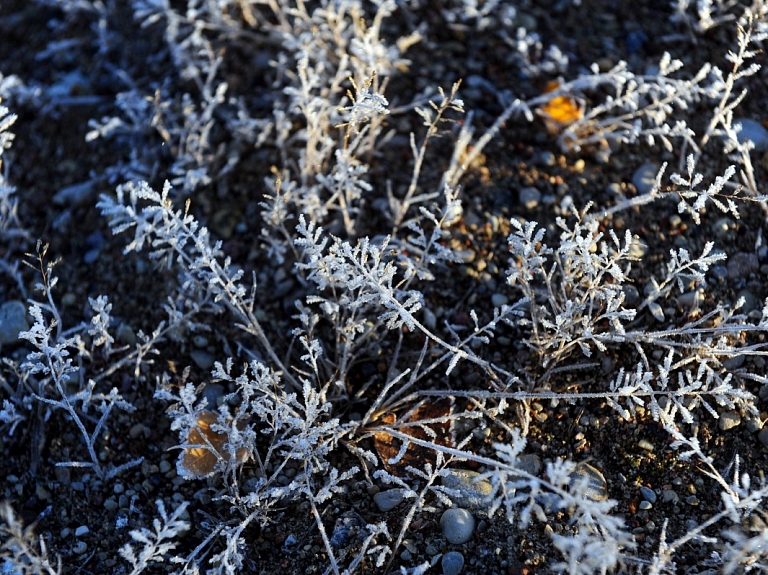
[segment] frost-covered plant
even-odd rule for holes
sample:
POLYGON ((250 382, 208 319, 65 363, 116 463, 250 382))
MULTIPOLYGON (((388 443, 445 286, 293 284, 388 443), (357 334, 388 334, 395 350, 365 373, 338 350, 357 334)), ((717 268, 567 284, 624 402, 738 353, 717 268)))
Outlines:
MULTIPOLYGON (((670 249, 667 262, 642 274, 647 287, 632 305, 629 296, 643 250, 633 233, 611 230, 611 216, 632 208, 651 210, 673 198, 681 215, 699 225, 710 206, 738 218, 740 200, 761 201, 749 144, 741 141, 734 113, 743 100, 737 84, 757 71, 747 64, 766 33, 759 1, 744 15, 728 75, 706 62, 691 77, 670 53, 661 58, 658 70, 636 75, 626 63, 564 79, 554 92, 508 102, 509 92, 495 94, 507 107, 477 139, 471 111, 452 135, 441 128, 465 110, 459 82, 435 97, 391 91, 407 68, 406 49, 423 37, 431 42, 429 24, 403 31, 419 2, 188 0, 134 0, 128 7, 144 33, 162 34, 165 47, 151 63, 165 62, 169 72, 161 82, 114 73, 127 86, 90 126, 89 142, 109 137, 131 148, 109 176, 133 179, 97 203, 114 233, 130 235, 125 254, 144 253, 173 279, 164 308, 169 318, 132 348, 117 347, 111 298, 90 296, 87 321, 65 331, 51 292, 56 282, 43 264, 43 301, 33 302, 24 363, 6 359, 11 378, 0 379, 1 421, 16 434, 26 420, 62 410, 79 430, 91 461, 68 462, 108 479, 137 461, 113 468, 102 463, 96 448, 115 408, 133 409, 117 390, 99 393, 112 374, 130 370, 136 382, 158 381, 153 403, 166 407, 178 445, 177 475, 212 495, 216 513, 200 523, 202 541, 181 553, 172 540, 188 528, 183 502, 170 516, 160 501, 152 529, 139 526, 120 552, 137 575, 164 560, 180 565, 180 573, 237 573, 254 568, 248 527, 270 528, 292 505, 308 511, 330 573, 390 569, 418 514, 436 513, 458 494, 441 483, 452 467, 473 461, 490 485, 489 510, 524 528, 533 520, 551 523, 551 569, 572 573, 598 573, 646 566, 653 572, 671 571, 676 553, 693 537, 713 545, 712 564, 725 569, 760 566, 764 533, 754 529, 767 493, 737 469, 731 482, 703 449, 693 424, 729 409, 755 420, 759 415, 747 384, 767 381, 757 368, 734 368, 731 359, 764 355, 768 314, 741 314, 740 303, 714 302, 675 322, 664 315, 666 304, 708 287, 708 270, 725 258, 714 243, 670 249), (666 187, 662 168, 653 191, 613 205, 577 208, 563 200, 552 225, 511 218, 509 293, 512 304, 466 303, 449 289, 428 291, 451 278, 459 255, 452 249, 479 207, 462 196, 461 180, 515 113, 531 119, 559 97, 578 113, 556 128, 562 149, 570 154, 597 144, 605 153, 640 140, 688 160, 666 187), (681 461, 691 460, 723 495, 722 508, 701 525, 669 542, 664 531, 655 554, 638 545, 610 502, 591 497, 574 460, 547 460, 544 475, 532 474, 521 466, 535 400, 574 403, 600 400, 624 419, 653 420, 667 432, 681 461), (203 225, 196 194, 215 190, 222 203, 230 201, 228 180, 245 157, 253 158, 261 185, 243 191, 262 218, 252 230, 266 246, 252 278, 203 225), (327 523, 346 490, 362 476, 370 489, 375 483, 399 486, 410 507, 395 532, 384 521, 362 525, 354 550, 342 549, 327 523), (202 331, 220 336, 225 354, 197 386, 186 369, 180 380, 147 360, 168 337, 185 352, 187 337, 202 331), (293 275, 296 315, 272 307, 258 279, 277 269, 293 275), (264 88, 237 86, 231 54, 244 54, 249 64, 271 60, 264 88), (700 175, 705 144, 714 138, 723 143, 729 166, 717 166, 700 175), (563 392, 554 385, 560 376, 587 370, 594 376, 588 391, 563 392), (493 426, 505 439, 481 454, 472 426, 493 426), (440 134, 454 149, 428 166, 427 152, 440 134), (374 361, 384 366, 360 385, 354 379, 356 367, 374 361), (695 106, 713 109, 702 132, 688 111, 695 106), (729 524, 719 545, 703 536, 720 522, 729 524), (387 161, 409 154, 410 168, 396 175, 387 161), (416 448, 429 455, 418 464, 395 470, 416 448), (398 10, 404 12, 397 41, 388 32, 398 10), (425 415, 437 398, 457 405, 425 415), (484 381, 480 390, 463 378, 474 370, 484 381), (422 120, 421 132, 409 130, 406 113, 422 120), (507 336, 509 331, 534 353, 524 355, 507 336), (227 340, 232 325, 239 331, 236 352, 227 340), (737 173, 745 192, 732 191, 737 173), (93 370, 95 356, 109 365, 93 370), (453 441, 444 430, 463 430, 453 441), (184 209, 177 195, 191 196, 184 209), (159 193, 154 180, 168 180, 159 193)), ((459 32, 494 31, 511 51, 505 55, 520 76, 569 74, 566 56, 517 24, 515 8, 498 1, 446 2, 439 14, 459 32)), ((114 4, 56 0, 71 19, 83 14, 98 20, 99 46, 107 46, 114 4)), ((699 2, 695 33, 726 22, 731 3, 699 2)), ((677 17, 688 16, 689 3, 677 2, 677 17)))
MULTIPOLYGON (((112 410, 116 408, 131 413, 136 407, 123 399, 115 387, 107 394, 95 392, 96 383, 92 378, 85 382, 80 376, 78 367, 72 359, 84 356, 83 342, 79 335, 62 332, 60 317, 52 295, 52 290, 57 283, 57 278, 52 275, 53 265, 45 262, 46 247, 38 246, 38 254, 43 280, 38 286, 46 301, 32 303, 28 311, 34 321, 30 329, 20 333, 19 337, 29 341, 36 350, 29 352, 21 366, 24 379, 31 392, 30 398, 47 407, 45 419, 49 419, 51 410, 63 410, 79 430, 91 460, 87 462, 60 462, 56 465, 92 469, 102 480, 113 477, 127 468, 140 464, 141 458, 110 469, 103 465, 95 450, 112 410), (88 412, 92 409, 98 413, 98 420, 91 431, 85 423, 90 419, 88 412), (47 320, 43 311, 50 313, 52 318, 47 320)), ((113 339, 105 329, 108 322, 108 305, 104 299, 91 300, 97 312, 96 320, 88 331, 96 337, 97 345, 103 345, 108 350, 113 339)))
POLYGON ((14 511, 9 501, 3 501, 0 505, 0 572, 15 575, 60 575, 62 571, 62 562, 60 557, 54 562, 49 558, 47 546, 44 538, 34 536, 34 525, 25 527, 14 511))
POLYGON ((183 519, 187 507, 187 503, 181 503, 169 517, 162 499, 155 502, 161 518, 153 520, 153 530, 142 528, 130 531, 130 536, 134 543, 142 546, 139 550, 133 544, 125 544, 119 551, 120 555, 131 564, 132 569, 129 575, 137 575, 145 571, 150 564, 159 562, 182 563, 181 559, 177 557, 168 557, 169 553, 173 551, 177 544, 172 540, 190 529, 190 523, 183 519))

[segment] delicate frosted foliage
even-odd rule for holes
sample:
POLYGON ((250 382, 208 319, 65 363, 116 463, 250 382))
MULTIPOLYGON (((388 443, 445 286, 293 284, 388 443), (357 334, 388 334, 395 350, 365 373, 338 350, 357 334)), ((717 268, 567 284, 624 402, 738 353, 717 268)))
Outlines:
MULTIPOLYGON (((16 116, 0 105, 0 270, 25 303, 27 327, 3 354, 0 372, 0 431, 4 444, 29 454, 28 477, 44 477, 42 466, 65 466, 90 492, 159 475, 163 483, 154 508, 139 494, 115 518, 117 573, 232 574, 285 569, 334 573, 429 573, 437 567, 411 554, 417 528, 440 548, 436 516, 467 496, 447 478, 471 466, 490 535, 505 521, 543 557, 536 569, 571 574, 676 572, 678 556, 695 542, 706 556, 699 563, 726 573, 768 570, 765 505, 768 489, 759 465, 736 454, 726 467, 712 455, 708 432, 737 417, 762 427, 756 389, 768 383, 764 370, 768 308, 731 293, 722 241, 706 233, 713 217, 744 218, 745 207, 765 209, 764 170, 739 118, 768 33, 766 2, 673 1, 671 21, 681 32, 669 44, 734 42, 717 60, 727 68, 666 52, 641 74, 629 62, 573 70, 566 52, 524 24, 538 12, 500 0, 447 0, 442 3, 344 0, 133 0, 119 6, 134 22, 113 22, 119 2, 36 0, 60 15, 49 26, 80 35, 118 86, 113 96, 86 102, 100 109, 82 134, 108 160, 83 188, 102 192, 96 205, 130 266, 156 281, 150 310, 123 309, 124 297, 74 289, 84 300, 62 315, 64 294, 45 244, 33 245, 19 219, 20 197, 6 178, 16 116), (597 495, 579 451, 543 443, 549 409, 572 431, 595 404, 618 429, 657 429, 666 442, 663 456, 720 498, 706 517, 686 513, 640 535, 612 472, 597 495), (560 190, 535 210, 502 200, 505 218, 479 196, 497 194, 498 162, 489 158, 525 123, 524 135, 538 129, 570 167, 580 154, 619 182, 613 158, 627 152, 661 166, 650 189, 607 199, 600 190, 583 189, 584 205, 560 190), (557 79, 543 92, 493 85, 478 72, 447 87, 428 86, 408 58, 413 49, 432 50, 447 31, 473 44, 490 37, 514 77, 533 87, 557 79), (110 449, 134 412, 167 435, 156 440, 172 450, 177 473, 155 474, 154 463, 110 449), (154 40, 146 77, 133 77, 111 58, 126 29, 154 40), (679 219, 680 238, 631 229, 621 215, 653 219, 666 212, 679 219), (47 462, 36 434, 63 429, 71 456, 53 449, 47 462), (385 487, 394 490, 399 509, 380 512, 360 497, 385 487), (264 533, 280 535, 286 563, 264 565, 264 533), (217 224, 221 212, 232 209, 240 219, 227 234, 217 224), (30 297, 21 262, 31 263, 38 281, 30 297), (301 551, 292 530, 304 529, 301 551), (479 93, 489 106, 475 111, 479 93)), ((71 550, 48 549, 47 538, 21 522, 10 502, 0 502, 0 572, 54 574, 87 567, 71 550)), ((46 115, 82 100, 0 75, 2 102, 46 115)), ((478 540, 478 570, 495 560, 478 540)), ((559 2, 553 17, 579 3, 559 2)))

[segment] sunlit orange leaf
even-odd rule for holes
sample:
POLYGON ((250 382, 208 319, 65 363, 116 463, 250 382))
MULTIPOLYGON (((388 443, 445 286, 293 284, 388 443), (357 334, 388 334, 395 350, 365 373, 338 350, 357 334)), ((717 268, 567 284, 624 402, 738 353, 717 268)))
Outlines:
MULTIPOLYGON (((538 113, 543 119, 550 133, 555 133, 564 127, 580 119, 583 115, 583 107, 577 100, 570 96, 566 95, 561 95, 553 98, 538 109, 538 113)), ((545 93, 555 91, 559 86, 559 82, 549 82, 545 88, 545 93)))
MULTIPOLYGON (((227 441, 227 435, 213 431, 210 426, 218 422, 218 414, 211 411, 202 411, 199 416, 195 427, 191 429, 186 442, 189 445, 198 445, 202 447, 190 447, 184 448, 177 467, 180 475, 189 478, 204 478, 214 473, 217 462, 222 459, 227 462, 230 456, 224 446, 227 441)), ((237 459, 240 463, 245 460, 246 453, 244 448, 240 448, 237 453, 237 459)))

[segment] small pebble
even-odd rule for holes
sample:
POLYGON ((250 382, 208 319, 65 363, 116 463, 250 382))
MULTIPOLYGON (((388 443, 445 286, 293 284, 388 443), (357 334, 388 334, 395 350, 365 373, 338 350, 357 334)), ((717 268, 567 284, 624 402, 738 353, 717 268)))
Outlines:
POLYGON ((211 354, 206 351, 197 349, 190 352, 190 357, 195 364, 201 369, 205 371, 210 370, 213 366, 215 359, 212 354, 211 354))
POLYGON ((662 306, 655 302, 651 302, 647 305, 649 310, 654 319, 659 322, 664 322, 665 316, 662 306))
POLYGON ((51 496, 51 492, 46 489, 43 485, 37 484, 35 493, 38 499, 44 501, 48 500, 51 496))
POLYGON ((441 516, 440 523, 443 535, 450 544, 459 544, 466 543, 472 536, 475 526, 475 520, 471 513, 465 509, 459 508, 452 508, 445 511, 441 516))
POLYGON ((124 322, 117 327, 116 333, 116 337, 118 342, 124 345, 128 345, 132 347, 136 345, 137 340, 136 335, 131 326, 124 322))
POLYGON ((459 575, 463 568, 464 562, 464 558, 462 554, 456 551, 451 551, 442 556, 441 563, 443 575, 459 575))
POLYGON ((468 508, 477 510, 487 508, 489 503, 488 498, 492 489, 491 483, 486 480, 476 481, 476 479, 480 474, 472 470, 451 469, 446 475, 442 477, 442 485, 447 488, 459 491, 459 495, 450 497, 455 504, 468 508))
POLYGON ((648 441, 644 439, 641 439, 638 443, 638 447, 649 452, 654 450, 654 446, 648 441))
POLYGON ((679 498, 678 494, 672 489, 662 491, 662 497, 664 502, 673 504, 677 502, 679 498))
POLYGON ((768 150, 768 130, 758 121, 751 119, 734 119, 732 125, 741 124, 741 130, 737 136, 738 141, 742 143, 748 139, 753 142, 755 146, 755 150, 768 150))
POLYGON ((541 472, 542 466, 541 458, 535 454, 523 454, 518 456, 516 464, 517 468, 537 477, 541 472))
POLYGON ((659 169, 655 164, 646 163, 639 167, 632 176, 632 182, 640 195, 645 194, 650 192, 655 185, 656 179, 659 169))
POLYGON ((763 427, 763 428, 758 434, 758 438, 762 445, 766 447, 768 447, 768 427, 763 427))
POLYGON ((721 414, 718 421, 718 426, 720 430, 725 431, 729 430, 740 425, 741 423, 741 417, 739 413, 735 411, 728 411, 721 414))
POLYGON ((538 161, 541 165, 551 167, 556 165, 556 159, 555 154, 550 151, 542 151, 538 157, 538 161))
POLYGON ((640 492, 643 498, 647 501, 652 504, 656 502, 657 496, 654 490, 644 486, 640 487, 640 492))
POLYGON ((83 541, 79 541, 74 545, 73 550, 75 554, 80 555, 84 554, 87 550, 87 544, 83 541))
POLYGON ((573 489, 586 476, 587 482, 586 488, 583 493, 585 497, 597 501, 603 501, 608 499, 607 483, 602 473, 594 467, 588 464, 583 463, 578 465, 571 475, 571 479, 569 483, 569 489, 573 489))
POLYGON ((500 307, 504 305, 508 304, 508 298, 506 295, 499 293, 494 293, 491 297, 491 302, 494 307, 500 307))
POLYGON ((132 439, 137 439, 143 435, 145 426, 141 423, 134 424, 129 430, 129 437, 132 439))
POLYGON ((29 326, 26 319, 26 307, 24 303, 20 301, 13 300, 3 303, 0 307, 0 345, 13 344, 19 342, 19 332, 29 330, 29 326))
POLYGON ((89 533, 89 529, 87 526, 83 525, 76 528, 75 532, 75 536, 77 537, 81 537, 89 533))
POLYGON ((391 490, 382 491, 375 494, 373 498, 375 503, 381 512, 389 511, 401 503, 404 499, 404 491, 401 489, 389 489, 391 490))
POLYGON ((537 207, 541 199, 541 192, 537 189, 533 187, 525 187, 519 190, 519 201, 525 208, 531 210, 537 207))
POLYGON ((639 509, 642 510, 648 510, 652 508, 652 504, 648 501, 644 500, 639 503, 639 509))

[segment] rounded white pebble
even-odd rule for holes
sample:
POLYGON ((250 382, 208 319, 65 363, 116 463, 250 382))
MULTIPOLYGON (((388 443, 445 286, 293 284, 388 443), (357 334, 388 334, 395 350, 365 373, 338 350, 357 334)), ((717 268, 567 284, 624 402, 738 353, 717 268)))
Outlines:
POLYGON ((89 533, 89 529, 87 526, 83 525, 84 526, 79 526, 75 531, 75 535, 76 537, 80 537, 85 535, 89 533))
POLYGON ((459 575, 463 569, 464 561, 464 556, 460 553, 455 551, 451 551, 442 556, 441 564, 443 575, 459 575))
POLYGON ((441 517, 440 522, 443 535, 450 544, 461 544, 469 541, 473 533, 475 526, 475 519, 469 511, 459 508, 452 508, 445 511, 441 517))

